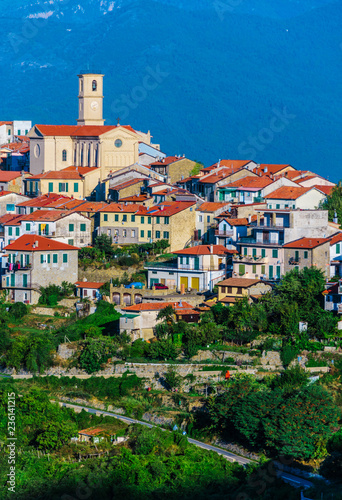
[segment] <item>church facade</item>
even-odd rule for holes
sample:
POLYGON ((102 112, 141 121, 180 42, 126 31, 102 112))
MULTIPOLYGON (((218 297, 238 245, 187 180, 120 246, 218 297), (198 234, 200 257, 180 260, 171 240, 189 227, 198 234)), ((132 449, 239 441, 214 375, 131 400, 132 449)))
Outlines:
POLYGON ((30 143, 30 171, 34 176, 50 171, 59 171, 71 166, 80 167, 94 167, 99 168, 99 177, 100 181, 104 180, 110 173, 133 164, 139 161, 139 152, 140 145, 147 145, 159 150, 159 145, 151 144, 151 137, 150 132, 146 133, 136 131, 130 126, 121 125, 111 126, 104 125, 103 112, 103 74, 79 74, 79 117, 76 125, 36 125, 29 131, 30 143))

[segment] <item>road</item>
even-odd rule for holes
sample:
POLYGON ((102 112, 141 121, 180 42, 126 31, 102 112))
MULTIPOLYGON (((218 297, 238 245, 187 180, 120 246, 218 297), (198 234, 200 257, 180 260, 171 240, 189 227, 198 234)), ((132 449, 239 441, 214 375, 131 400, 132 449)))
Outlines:
MULTIPOLYGON (((97 410, 89 407, 62 402, 59 402, 60 405, 71 408, 75 410, 84 410, 90 412, 88 413, 100 414, 118 419, 129 424, 140 424, 150 428, 157 427, 157 425, 151 424, 118 414, 102 410, 97 410)), ((245 465, 254 461, 225 450, 199 441, 191 438, 187 437, 188 441, 196 446, 207 450, 216 452, 217 454, 221 455, 231 462, 236 462, 244 466, 245 465)), ((282 471, 278 471, 278 477, 281 477, 285 482, 290 484, 294 487, 300 487, 309 488, 314 484, 305 479, 282 471)), ((161 430, 166 431, 162 427, 161 430)))

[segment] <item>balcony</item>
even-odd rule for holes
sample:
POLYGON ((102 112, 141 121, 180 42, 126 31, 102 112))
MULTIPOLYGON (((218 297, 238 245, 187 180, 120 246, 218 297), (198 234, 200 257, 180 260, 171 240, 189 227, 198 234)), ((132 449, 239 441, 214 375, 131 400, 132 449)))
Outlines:
POLYGON ((301 261, 301 259, 299 258, 295 259, 297 258, 291 257, 289 260, 289 265, 299 265, 301 261))
POLYGON ((240 263, 259 264, 267 264, 269 261, 268 257, 254 256, 247 256, 241 255, 233 259, 233 263, 240 263))
POLYGON ((285 224, 277 225, 279 224, 274 225, 274 224, 267 225, 257 224, 255 227, 259 229, 268 230, 283 230, 291 227, 290 226, 289 224, 285 224))
POLYGON ((171 260, 173 261, 161 262, 147 262, 145 266, 145 269, 155 269, 160 270, 164 269, 166 270, 173 269, 177 269, 177 260, 171 260))
POLYGON ((268 240, 260 241, 253 237, 241 237, 238 241, 237 243, 240 244, 251 244, 251 245, 263 247, 264 246, 276 246, 278 247, 283 245, 284 244, 284 240, 280 240, 277 242, 268 240))
POLYGON ((225 230, 227 231, 221 230, 215 230, 215 236, 229 237, 233 237, 234 235, 234 230, 225 230))

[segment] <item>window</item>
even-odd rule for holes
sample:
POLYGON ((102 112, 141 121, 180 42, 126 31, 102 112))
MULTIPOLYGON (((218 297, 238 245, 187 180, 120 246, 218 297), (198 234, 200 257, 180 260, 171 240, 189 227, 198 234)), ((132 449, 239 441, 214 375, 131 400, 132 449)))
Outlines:
POLYGON ((273 279, 273 266, 269 266, 269 279, 273 279))
POLYGON ((264 258, 265 258, 266 254, 266 250, 264 249, 262 249, 261 252, 261 257, 264 258))
POLYGON ((201 229, 199 229, 198 232, 198 239, 201 239, 201 229))
POLYGON ((163 234, 163 238, 165 239, 169 239, 169 232, 164 231, 163 234))
POLYGON ((299 260, 299 251, 295 251, 295 261, 298 262, 299 260))
POLYGON ((140 233, 140 237, 143 238, 144 238, 144 230, 141 230, 140 233))
POLYGON ((108 220, 108 214, 104 214, 104 221, 107 222, 108 220))
POLYGON ((20 136, 21 134, 21 129, 18 129, 18 134, 16 135, 20 136))
POLYGON ((160 231, 156 231, 156 237, 157 239, 160 238, 160 231))
POLYGON ((15 286, 15 274, 11 274, 11 286, 15 286))
POLYGON ((278 257, 278 251, 277 249, 273 249, 272 252, 272 257, 277 259, 278 257))
POLYGON ((164 224, 167 225, 169 224, 169 217, 164 217, 164 224))
POLYGON ((8 136, 12 135, 11 134, 11 130, 9 128, 8 130, 8 136))
POLYGON ((74 245, 74 240, 72 239, 68 239, 68 244, 72 246, 74 245))
POLYGON ((207 223, 210 223, 210 216, 207 216, 207 223))
POLYGON ((122 233, 122 235, 125 239, 127 236, 127 230, 124 229, 122 233))
POLYGON ((187 255, 186 257, 186 265, 189 265, 190 261, 189 257, 187 255))
POLYGON ((280 279, 281 271, 281 270, 280 266, 277 266, 276 269, 276 276, 279 280, 280 279))
POLYGON ((261 274, 264 275, 265 275, 266 271, 266 267, 267 266, 263 265, 261 267, 261 274))
POLYGON ((148 224, 151 224, 152 222, 152 221, 151 217, 148 217, 148 224))
POLYGON ((307 259, 308 257, 308 251, 304 251, 304 259, 307 259))
POLYGON ((241 276, 245 274, 245 265, 241 264, 239 266, 239 275, 241 276))
POLYGON ((149 239, 150 238, 152 237, 152 233, 150 229, 147 234, 149 239))
POLYGON ((160 224, 160 218, 158 215, 156 218, 156 223, 159 224, 160 224))
POLYGON ((253 258, 254 257, 258 256, 257 255, 257 249, 253 248, 252 251, 253 258))
POLYGON ((29 134, 28 133, 28 130, 25 130, 25 135, 29 134))
POLYGON ((118 222, 119 220, 119 215, 117 214, 115 214, 114 218, 115 222, 118 222))
POLYGON ((276 209, 280 209, 280 204, 276 204, 276 209))
POLYGON ((131 215, 131 222, 135 222, 135 215, 131 215))
POLYGON ((49 182, 48 185, 48 190, 49 194, 51 192, 53 192, 53 182, 49 182))
POLYGON ((340 244, 339 242, 336 246, 336 254, 340 254, 340 244))
POLYGON ((132 230, 131 233, 131 237, 134 238, 135 238, 135 230, 132 230))
POLYGON ((16 227, 15 232, 16 236, 19 236, 20 234, 20 228, 18 227, 16 227))
POLYGON ((14 211, 15 211, 15 205, 13 204, 7 204, 6 206, 6 210, 7 212, 14 211))
POLYGON ((58 261, 58 254, 53 254, 53 263, 56 263, 57 265, 58 261))
POLYGON ((237 293, 238 295, 242 295, 242 287, 238 287, 237 289, 237 293))
POLYGON ((28 278, 27 274, 23 274, 23 287, 27 287, 28 285, 28 278))
POLYGON ((61 183, 60 181, 59 186, 59 192, 68 192, 68 183, 61 183))
POLYGON ((41 264, 45 263, 46 261, 46 255, 42 254, 41 253, 40 260, 41 264))
POLYGON ((68 263, 68 254, 63 254, 63 263, 68 263))
POLYGON ((127 214, 124 214, 122 220, 123 222, 127 222, 127 214))
POLYGON ((92 82, 92 91, 95 91, 93 92, 97 91, 97 82, 98 81, 94 80, 92 82))
POLYGON ((75 182, 74 185, 74 192, 77 193, 79 192, 79 186, 77 182, 75 182))
POLYGON ((183 258, 181 255, 180 260, 180 264, 183 264, 183 258))
POLYGON ((116 139, 118 140, 115 140, 114 144, 116 148, 120 148, 122 145, 122 141, 120 139, 116 139))
POLYGON ((51 260, 51 256, 49 253, 47 256, 47 263, 50 264, 51 260))
POLYGON ((73 232, 74 230, 74 224, 69 224, 69 232, 73 232))
POLYGON ((12 227, 10 227, 9 226, 8 231, 9 236, 12 236, 12 227))
POLYGON ((252 266, 252 273, 255 274, 256 274, 257 270, 257 267, 254 263, 252 266))
POLYGON ((199 217, 199 222, 203 222, 203 217, 201 214, 199 217))
POLYGON ((26 231, 30 231, 31 230, 31 226, 30 223, 26 223, 26 231))
POLYGON ((82 223, 81 225, 80 223, 80 230, 81 232, 85 232, 86 230, 86 224, 82 223))
POLYGON ((227 289, 227 293, 230 294, 232 293, 232 286, 228 286, 227 289))
POLYGON ((246 248, 244 248, 244 255, 247 256, 247 253, 248 249, 246 248))
POLYGON ((141 217, 141 224, 144 224, 145 220, 145 217, 141 217))
POLYGON ((62 152, 62 161, 65 162, 67 161, 67 150, 64 149, 62 152))

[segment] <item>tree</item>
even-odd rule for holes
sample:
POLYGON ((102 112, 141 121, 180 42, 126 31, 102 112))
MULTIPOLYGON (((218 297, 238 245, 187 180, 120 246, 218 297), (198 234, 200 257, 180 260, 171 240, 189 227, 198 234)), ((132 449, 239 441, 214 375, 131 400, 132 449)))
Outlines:
POLYGON ((342 222, 342 181, 340 180, 337 185, 333 188, 331 193, 327 196, 326 201, 322 203, 321 208, 328 211, 328 216, 330 221, 333 221, 335 213, 336 212, 340 226, 342 222))
POLYGON ((193 168, 190 173, 190 176, 194 176, 198 175, 200 171, 204 168, 204 165, 200 162, 196 162, 193 168))
POLYGON ((96 237, 94 245, 96 249, 103 253, 105 257, 110 258, 111 258, 113 254, 112 239, 111 237, 105 234, 101 234, 101 235, 96 237))
POLYGON ((20 319, 25 316, 28 312, 28 308, 27 305, 21 302, 17 302, 11 306, 10 310, 10 314, 16 319, 20 319))
POLYGON ((182 377, 176 372, 177 371, 170 366, 169 366, 167 371, 165 374, 164 378, 167 385, 171 390, 180 387, 182 381, 182 377))

